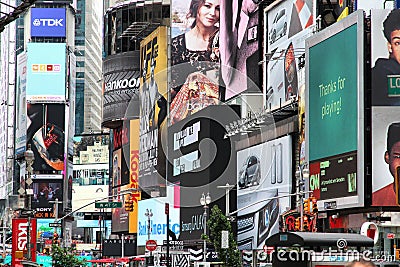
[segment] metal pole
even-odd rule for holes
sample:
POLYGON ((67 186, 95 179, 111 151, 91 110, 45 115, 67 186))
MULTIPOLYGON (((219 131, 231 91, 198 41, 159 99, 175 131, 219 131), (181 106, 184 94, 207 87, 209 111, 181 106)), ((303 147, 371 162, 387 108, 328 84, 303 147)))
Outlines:
MULTIPOLYGON (((55 202, 54 206, 55 204, 54 210, 55 222, 59 221, 58 220, 58 198, 56 198, 54 204, 55 202)), ((58 235, 58 228, 56 225, 55 229, 55 233, 53 234, 58 235)))
MULTIPOLYGON (((203 221, 204 223, 203 228, 204 232, 204 236, 206 236, 207 232, 206 227, 207 209, 207 205, 204 205, 204 211, 203 218, 204 216, 203 221)), ((207 250, 206 252, 207 248, 206 239, 204 239, 203 242, 203 261, 206 262, 206 256, 207 250)))
POLYGON ((217 186, 217 188, 224 189, 225 189, 226 206, 226 210, 225 214, 229 219, 230 213, 230 200, 229 191, 235 187, 235 185, 230 185, 228 182, 226 185, 222 186, 217 186))
POLYGON ((122 241, 121 239, 122 242, 122 245, 121 258, 124 258, 124 234, 122 234, 121 237, 122 241))
MULTIPOLYGON (((27 202, 28 212, 28 217, 27 236, 27 259, 30 261, 32 259, 31 252, 31 212, 30 214, 31 208, 31 196, 30 191, 27 195, 28 203, 27 202)), ((31 166, 31 162, 28 166, 27 171, 28 169, 28 178, 30 181, 32 168, 31 166)), ((26 184, 30 190, 30 185, 26 184)))
POLYGON ((169 232, 168 234, 169 228, 169 211, 166 216, 167 218, 167 240, 166 255, 166 259, 167 267, 170 267, 169 254, 169 232))

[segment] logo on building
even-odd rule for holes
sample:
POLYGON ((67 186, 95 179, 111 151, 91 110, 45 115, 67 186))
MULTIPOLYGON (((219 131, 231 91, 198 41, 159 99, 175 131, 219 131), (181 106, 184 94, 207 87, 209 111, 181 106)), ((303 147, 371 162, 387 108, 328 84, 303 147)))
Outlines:
POLYGON ((66 37, 66 8, 31 8, 31 37, 66 37))
POLYGON ((35 19, 32 24, 36 27, 43 25, 41 26, 56 27, 61 27, 65 26, 63 24, 64 19, 35 19))

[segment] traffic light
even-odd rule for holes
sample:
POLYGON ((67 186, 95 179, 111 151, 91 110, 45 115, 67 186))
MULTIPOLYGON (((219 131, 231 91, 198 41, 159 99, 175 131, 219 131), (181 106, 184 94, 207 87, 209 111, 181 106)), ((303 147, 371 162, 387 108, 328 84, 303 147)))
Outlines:
POLYGON ((129 199, 125 201, 125 210, 129 212, 132 212, 134 210, 133 201, 130 197, 129 199))
POLYGON ((52 243, 56 245, 59 244, 59 239, 58 241, 59 237, 59 236, 57 232, 54 232, 53 237, 53 242, 52 243))
POLYGON ((317 199, 314 197, 312 199, 312 213, 318 213, 317 199))
POLYGON ((294 226, 295 230, 302 230, 300 229, 301 225, 300 217, 299 217, 295 219, 295 225, 294 226))
POLYGON ((304 200, 304 211, 310 212, 311 211, 310 206, 310 199, 308 198, 304 200))
POLYGON ((308 231, 310 230, 309 225, 308 217, 307 216, 303 216, 303 229, 304 231, 308 231))

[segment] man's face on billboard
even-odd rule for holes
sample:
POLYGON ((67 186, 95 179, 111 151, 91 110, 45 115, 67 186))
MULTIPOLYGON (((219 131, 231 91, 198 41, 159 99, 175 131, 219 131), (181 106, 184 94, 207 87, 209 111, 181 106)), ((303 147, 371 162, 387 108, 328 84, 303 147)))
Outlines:
POLYGON ((389 44, 388 42, 388 49, 390 53, 392 58, 394 58, 400 65, 400 30, 393 30, 391 34, 391 39, 389 44))
POLYGON ((386 152, 385 155, 385 161, 388 165, 389 163, 389 169, 393 177, 395 177, 396 169, 396 168, 400 166, 400 141, 398 141, 392 146, 391 150, 386 152))

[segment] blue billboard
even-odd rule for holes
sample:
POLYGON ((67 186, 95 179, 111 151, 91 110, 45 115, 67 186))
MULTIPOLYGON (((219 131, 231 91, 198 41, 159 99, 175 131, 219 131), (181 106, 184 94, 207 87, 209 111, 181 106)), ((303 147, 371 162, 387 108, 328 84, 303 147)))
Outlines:
POLYGON ((27 67, 28 71, 26 89, 27 101, 47 101, 51 102, 64 101, 66 92, 66 43, 28 43, 27 47, 28 51, 27 67))
POLYGON ((66 37, 66 10, 63 8, 31 8, 31 37, 66 37))

